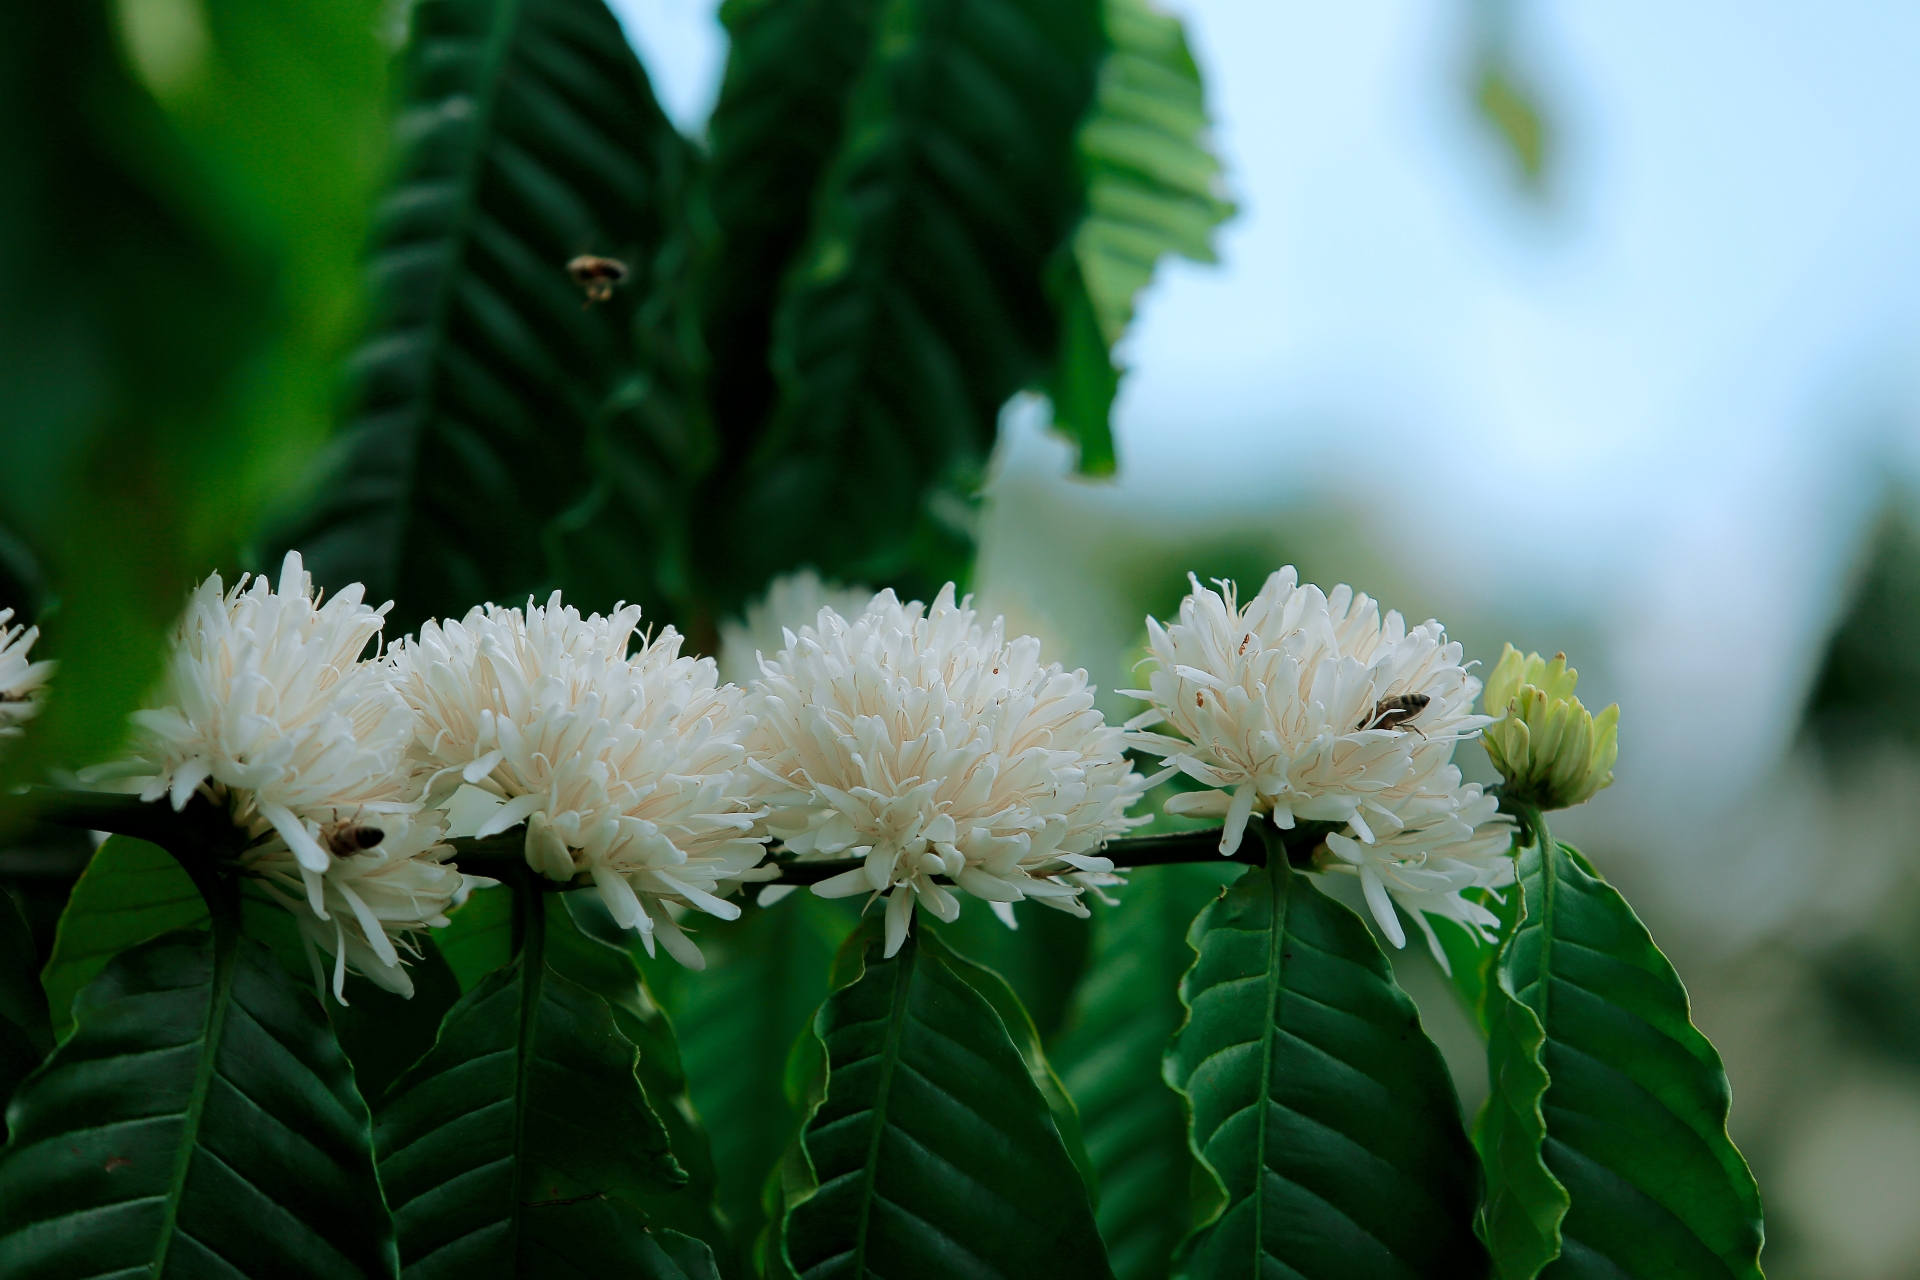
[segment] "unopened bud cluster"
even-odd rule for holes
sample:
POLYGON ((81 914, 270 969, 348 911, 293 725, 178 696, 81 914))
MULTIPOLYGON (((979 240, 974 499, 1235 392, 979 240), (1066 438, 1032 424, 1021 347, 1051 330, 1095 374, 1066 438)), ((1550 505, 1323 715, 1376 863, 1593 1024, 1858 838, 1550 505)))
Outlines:
POLYGON ((1506 779, 1504 793, 1509 800, 1551 811, 1577 806, 1610 785, 1617 752, 1618 704, 1612 704, 1595 716, 1574 695, 1579 673, 1568 667, 1564 653, 1549 662, 1536 653, 1523 655, 1509 643, 1486 683, 1484 695, 1487 712, 1501 717, 1483 731, 1483 741, 1491 761, 1506 779))

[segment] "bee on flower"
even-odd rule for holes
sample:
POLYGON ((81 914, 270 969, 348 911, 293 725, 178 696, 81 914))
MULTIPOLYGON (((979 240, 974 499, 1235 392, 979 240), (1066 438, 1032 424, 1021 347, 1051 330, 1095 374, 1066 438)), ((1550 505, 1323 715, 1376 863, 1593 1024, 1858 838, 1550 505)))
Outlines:
POLYGON ((1166 762, 1155 783, 1179 772, 1205 786, 1169 799, 1167 812, 1222 817, 1221 853, 1233 854, 1255 819, 1287 831, 1303 821, 1334 823, 1324 869, 1357 875, 1379 928, 1399 947, 1406 943, 1395 903, 1416 921, 1443 965, 1447 962, 1426 917, 1439 914, 1485 936, 1498 920, 1461 891, 1511 883, 1511 824, 1477 785, 1465 784, 1451 761, 1454 747, 1490 722, 1472 709, 1481 684, 1461 665, 1462 650, 1434 620, 1409 628, 1401 616, 1343 585, 1326 594, 1287 567, 1272 574, 1256 595, 1242 605, 1232 582, 1206 589, 1197 581, 1168 626, 1148 618, 1150 687, 1126 692, 1151 706, 1127 724, 1126 743, 1166 762))

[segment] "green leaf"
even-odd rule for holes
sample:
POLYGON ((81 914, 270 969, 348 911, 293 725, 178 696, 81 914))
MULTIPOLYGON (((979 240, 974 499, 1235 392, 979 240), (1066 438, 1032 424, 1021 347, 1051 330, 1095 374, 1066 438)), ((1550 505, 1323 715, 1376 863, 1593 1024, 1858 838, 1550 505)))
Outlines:
POLYGON ((1718 1053, 1690 1021, 1687 997, 1679 978, 1628 905, 1575 850, 1548 838, 1521 852, 1519 868, 1525 915, 1498 963, 1506 1017, 1488 1046, 1496 1096, 1479 1133, 1491 1180, 1487 1222, 1502 1277, 1554 1276, 1758 1277, 1763 1228, 1759 1194, 1747 1165, 1726 1134, 1730 1090, 1718 1053), (1551 1231, 1561 1203, 1556 1262, 1551 1231))
POLYGON ((393 1213, 405 1273, 409 1278, 633 1273, 645 1236, 639 1203, 686 1181, 635 1073, 637 1054, 603 999, 557 972, 546 960, 546 910, 536 887, 520 905, 522 946, 514 962, 483 979, 448 1013, 432 1051, 394 1083, 379 1104, 375 1129, 382 1178, 393 1213))
POLYGON ((449 926, 436 932, 436 945, 452 971, 463 994, 471 991, 483 978, 511 962, 513 957, 514 904, 512 890, 503 884, 474 890, 465 903, 449 913, 449 926))
POLYGON ((864 923, 842 950, 836 989, 817 1014, 813 1028, 827 1066, 824 1090, 803 1131, 802 1145, 815 1188, 788 1211, 783 1233, 784 1258, 803 1277, 886 1275, 943 1276, 1110 1276, 1087 1196, 1031 1070, 989 1002, 962 976, 938 940, 913 935, 892 960, 881 959, 881 921, 864 923))
MULTIPOLYGON (((709 361, 708 394, 725 456, 744 459, 765 427, 777 393, 769 353, 781 281, 804 243, 821 178, 842 142, 850 99, 868 55, 881 0, 726 0, 719 13, 730 39, 726 71, 708 127, 711 158, 703 187, 716 230, 702 272, 702 318, 709 361)), ((727 484, 730 471, 715 479, 727 484)))
MULTIPOLYGON (((638 1077, 651 1104, 665 1126, 675 1158, 688 1175, 687 1185, 669 1195, 648 1196, 638 1201, 657 1228, 670 1228, 703 1241, 720 1257, 734 1257, 735 1246, 723 1216, 718 1212, 716 1175, 708 1137, 690 1096, 674 1029, 627 950, 627 940, 596 891, 547 894, 547 957, 556 972, 599 995, 610 1007, 618 1030, 639 1049, 638 1077)), ((779 1064, 770 1062, 763 1066, 773 1072, 779 1064)))
MULTIPOLYGON (((327 1015, 354 1069, 357 1085, 363 1096, 377 1101, 395 1079, 432 1049, 442 1019, 462 995, 458 983, 430 937, 416 937, 414 944, 418 951, 408 968, 414 991, 410 998, 384 989, 362 975, 350 973, 345 981, 346 1003, 342 1005, 328 984, 321 988, 327 1015)), ((280 918, 292 924, 292 915, 272 904, 280 918)))
POLYGON ((1088 969, 1092 931, 1087 920, 1035 904, 1014 906, 1019 928, 1010 930, 983 902, 972 902, 952 924, 922 916, 915 927, 927 927, 958 952, 990 970, 1011 987, 1043 1043, 1050 1043, 1064 1025, 1074 995, 1088 969))
POLYGON ((1216 261, 1212 243, 1214 230, 1235 211, 1221 196, 1220 163, 1211 151, 1202 83, 1179 20, 1140 0, 1104 0, 1104 21, 1113 48, 1102 66, 1094 108, 1080 130, 1079 149, 1086 176, 1089 212, 1074 235, 1072 261, 1056 284, 1064 321, 1059 359, 1047 382, 1056 428, 1077 443, 1082 475, 1111 475, 1116 466, 1109 419, 1120 376, 1110 354, 1130 324, 1138 295, 1150 282, 1159 261, 1168 254, 1208 263, 1216 261))
POLYGON ((1125 1280, 1165 1277, 1173 1251, 1193 1223, 1187 1190, 1194 1171, 1182 1101, 1162 1079, 1162 1058, 1185 1013, 1177 997, 1178 982, 1194 958, 1184 933, 1194 917, 1242 868, 1225 862, 1219 865, 1151 867, 1131 871, 1118 907, 1093 906, 1092 957, 1063 1032, 1051 1055, 1079 1109, 1082 1131, 1101 1187, 1098 1220, 1116 1275, 1125 1280))
POLYGON ((296 984, 267 950, 228 924, 218 929, 172 932, 116 957, 82 993, 75 1007, 76 1029, 17 1093, 10 1112, 12 1139, 0 1161, 0 1272, 12 1277, 99 1275, 256 1275, 347 1278, 395 1274, 394 1240, 375 1174, 367 1112, 316 1000, 296 984))
POLYGON ((1216 1184, 1212 1207, 1184 1248, 1185 1274, 1197 1279, 1268 1274, 1342 1278, 1475 1276, 1485 1272, 1485 1255, 1471 1228, 1479 1196, 1478 1169, 1446 1067, 1364 922, 1289 868, 1276 843, 1269 868, 1253 868, 1195 920, 1189 938, 1198 958, 1179 988, 1189 1014, 1166 1058, 1166 1079, 1190 1100, 1193 1150, 1216 1184))
POLYGON ((841 580, 894 581, 914 592, 939 583, 913 577, 911 532, 927 522, 952 525, 946 496, 984 468, 1002 406, 1013 393, 1040 380, 1055 358, 1060 323, 1046 287, 1047 265, 1063 252, 1086 206, 1074 147, 1105 45, 1096 0, 886 0, 866 64, 855 82, 843 143, 822 184, 806 246, 787 275, 776 316, 773 360, 781 391, 772 426, 756 449, 735 503, 715 517, 712 564, 730 573, 737 597, 756 589, 771 573, 805 562, 841 580))
MULTIPOLYGON (((1459 1000, 1484 1037, 1489 1034, 1497 1009, 1490 995, 1496 980, 1495 968, 1500 951, 1515 929, 1520 905, 1520 893, 1510 890, 1469 889, 1462 895, 1483 906, 1499 918, 1495 942, 1489 944, 1457 923, 1438 917, 1427 918, 1448 960, 1448 976, 1459 1000)), ((1403 926, 1412 922, 1403 919, 1403 926)))
POLYGON ((74 1027, 72 1009, 76 997, 118 953, 174 930, 206 925, 209 913, 199 890, 174 856, 156 844, 115 834, 100 846, 77 881, 57 925, 54 945, 41 977, 56 1039, 64 1039, 74 1027))
POLYGON ((30 930, 10 895, 0 888, 0 1112, 20 1081, 42 1060, 53 1045, 45 995, 37 976, 37 956, 30 930))
POLYGON ((63 671, 46 713, 4 763, 9 778, 40 778, 49 764, 86 764, 113 751, 159 670, 163 639, 191 582, 236 558, 259 517, 324 439, 342 338, 354 315, 369 199, 382 160, 386 57, 377 34, 380 0, 294 0, 266 6, 223 0, 166 10, 178 21, 144 21, 160 11, 96 0, 9 6, 0 18, 0 112, 17 123, 0 141, 9 194, 0 213, 0 386, 0 518, 9 546, 30 550, 52 599, 42 651, 59 653, 63 671))
POLYGON ((708 963, 704 972, 688 973, 666 958, 645 965, 655 984, 673 1017, 692 1100, 705 1122, 718 1175, 720 1206, 742 1251, 758 1237, 768 1218, 763 1196, 769 1180, 798 1131, 801 1117, 785 1089, 782 1069, 830 989, 828 976, 835 952, 858 918, 848 901, 823 899, 804 890, 771 907, 747 906, 737 921, 702 920, 699 941, 708 963))
MULTIPOLYGON (((699 440, 642 440, 633 433, 650 417, 608 399, 643 369, 632 341, 635 317, 686 254, 675 242, 690 151, 665 118, 616 20, 601 0, 425 0, 411 8, 395 179, 378 212, 372 269, 376 295, 372 328, 354 363, 357 408, 307 516, 287 533, 324 585, 366 582, 372 600, 397 599, 389 630, 409 631, 427 616, 459 616, 480 600, 510 601, 535 589, 562 585, 571 543, 607 511, 635 514, 620 501, 620 477, 589 466, 603 447, 668 477, 705 456, 699 440), (608 301, 587 306, 565 265, 582 253, 624 262, 631 277, 608 301)), ((660 609, 659 564, 630 550, 619 580, 585 583, 583 606, 606 607, 620 594, 660 609)), ((652 511, 653 533, 671 544, 679 516, 672 508, 652 511)), ((641 402, 662 388, 644 382, 629 390, 641 402)), ((656 490, 670 499, 683 487, 668 482, 656 490)))

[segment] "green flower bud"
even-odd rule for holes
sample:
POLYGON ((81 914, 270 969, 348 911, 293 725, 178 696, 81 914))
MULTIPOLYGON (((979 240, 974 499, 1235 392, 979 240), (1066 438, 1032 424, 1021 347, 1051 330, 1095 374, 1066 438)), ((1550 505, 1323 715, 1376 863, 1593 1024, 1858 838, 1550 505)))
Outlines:
POLYGON ((1509 644, 1485 683, 1484 696, 1487 713, 1502 717, 1483 731, 1483 742, 1493 763, 1506 780, 1505 795, 1544 810, 1568 808, 1584 802, 1613 782, 1611 770, 1617 755, 1618 704, 1610 705, 1595 717, 1573 695, 1578 677, 1562 653, 1549 662, 1536 653, 1524 656, 1509 644))

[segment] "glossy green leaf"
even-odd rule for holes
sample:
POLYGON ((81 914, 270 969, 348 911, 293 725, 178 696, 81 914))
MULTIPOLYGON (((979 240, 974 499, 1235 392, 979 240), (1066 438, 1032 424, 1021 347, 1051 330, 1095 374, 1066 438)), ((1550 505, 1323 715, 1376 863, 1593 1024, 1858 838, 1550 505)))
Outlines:
POLYGON ((20 1081, 42 1060, 54 1044, 44 991, 39 982, 37 957, 31 933, 10 894, 0 888, 0 1112, 20 1081))
POLYGON ((188 587, 214 567, 233 564, 265 505, 297 479, 298 468, 324 438, 341 341, 353 318, 369 200, 383 152, 385 54, 377 35, 379 0, 293 0, 268 6, 217 0, 179 10, 185 24, 143 21, 158 11, 94 0, 8 6, 0 16, 0 111, 14 123, 0 138, 8 194, 0 210, 0 380, 0 517, 9 545, 32 554, 46 597, 58 598, 39 652, 60 654, 63 676, 44 716, 3 762, 11 778, 40 778, 48 764, 88 764, 113 750, 158 671, 163 638, 188 587))
POLYGON ((718 1209, 716 1175, 708 1136, 690 1097, 674 1026, 656 1001, 627 949, 627 940, 596 891, 582 891, 547 895, 547 958, 555 971, 606 1000, 619 1031, 639 1049, 638 1076, 653 1109, 665 1125, 674 1157, 687 1174, 687 1184, 670 1194, 648 1196, 638 1201, 656 1228, 670 1228, 704 1241, 721 1258, 735 1257, 736 1246, 718 1209))
POLYGON ((199 890, 174 856, 156 844, 116 834, 100 845, 75 885, 57 927, 54 946, 41 976, 56 1038, 64 1038, 72 1028, 74 998, 120 952, 174 930, 205 925, 209 913, 199 890))
MULTIPOLYGON (((719 13, 730 39, 726 70, 707 130, 711 155, 703 187, 716 230, 702 273, 702 318, 710 364, 707 390, 725 455, 743 459, 764 430, 775 399, 775 380, 769 356, 775 308, 784 276, 804 243, 820 180, 841 144, 851 95, 867 60, 881 0, 726 0, 719 13)), ((715 477, 716 484, 728 483, 731 471, 715 477)))
POLYGON ((886 0, 868 59, 854 86, 843 144, 822 183, 808 239, 787 276, 776 315, 773 363, 781 389, 772 427, 758 445, 735 504, 716 516, 713 563, 729 571, 744 595, 776 571, 809 561, 830 578, 896 582, 914 592, 939 584, 914 577, 915 539, 965 531, 964 492, 983 468, 1005 400, 1044 376, 1058 348, 1058 312, 1046 289, 1048 264, 1065 251, 1086 204, 1074 144, 1106 45, 1096 0, 886 0))
POLYGON ((1471 1227, 1479 1200, 1479 1172, 1445 1065, 1364 922, 1279 859, 1249 871, 1194 921, 1189 938, 1198 957, 1179 989, 1189 1014, 1166 1058, 1166 1078, 1190 1100, 1192 1148, 1216 1184, 1216 1193, 1184 1251, 1184 1274, 1199 1279, 1277 1274, 1328 1278, 1477 1276, 1486 1270, 1485 1254, 1471 1227))
MULTIPOLYGON (((426 0, 410 8, 397 172, 376 218, 373 327, 354 364, 356 411, 306 517, 285 534, 325 586, 364 581, 373 600, 396 599, 388 629, 407 632, 428 615, 458 616, 483 599, 510 603, 539 587, 584 585, 565 580, 570 544, 608 510, 621 508, 617 477, 588 465, 606 433, 636 429, 649 415, 606 410, 610 396, 641 371, 632 331, 636 315, 685 251, 672 247, 691 150, 667 122, 614 16, 601 0, 426 0), (607 301, 588 305, 566 264, 583 253, 624 262, 630 277, 607 301)), ((583 605, 605 608, 620 594, 659 611, 658 563, 631 545, 624 564, 600 567, 620 580, 585 583, 583 605)), ((635 451, 666 475, 703 457, 701 442, 622 439, 619 454, 635 451)), ((674 511, 656 509, 654 534, 671 542, 674 511)), ((647 383, 633 391, 642 402, 658 388, 647 383)))
POLYGON ((1110 475, 1116 468, 1109 418, 1120 375, 1110 355, 1131 322, 1135 303, 1163 257, 1174 254, 1198 262, 1214 262, 1213 234, 1234 209, 1221 195, 1220 163, 1211 150, 1202 84, 1179 20, 1142 0, 1104 0, 1104 22, 1113 47, 1101 69, 1095 104, 1078 137, 1087 186, 1088 214, 1074 235, 1071 268, 1061 272, 1056 286, 1064 329, 1058 361, 1046 384, 1054 411, 1054 427, 1076 442, 1081 474, 1110 475))
POLYGON ((1110 1276, 1086 1193, 1026 1062, 990 1003, 957 971, 950 953, 933 938, 913 935, 893 959, 881 959, 883 932, 878 919, 866 922, 849 940, 836 967, 836 990, 818 1012, 813 1026, 827 1075, 801 1142, 814 1187, 789 1208, 782 1239, 785 1259, 800 1276, 1110 1276))
POLYGON ((741 1250, 751 1249, 766 1224, 765 1191, 770 1177, 798 1131, 801 1115, 785 1088, 783 1068, 830 988, 828 978, 834 954, 857 920, 853 903, 820 898, 803 890, 770 907, 746 906, 737 921, 700 920, 697 938, 708 962, 705 971, 690 973, 665 956, 643 964, 672 1015, 693 1102, 706 1124, 719 1183, 719 1202, 741 1250))
POLYGON ((1010 985, 1044 1043, 1051 1043, 1065 1022, 1074 994, 1088 971, 1092 930, 1087 920, 1031 902, 1014 906, 1018 929, 1010 929, 982 902, 968 902, 956 921, 949 923, 923 917, 916 926, 925 926, 962 955, 992 971, 1010 985))
POLYGON ((686 1182, 636 1075, 636 1053, 604 999, 556 972, 546 959, 546 916, 536 888, 534 902, 522 912, 522 946, 512 963, 483 979, 448 1013, 432 1051, 394 1083, 378 1104, 376 1129, 381 1175, 394 1216, 404 1273, 409 1278, 631 1274, 645 1239, 640 1202, 686 1182))
POLYGON ((1508 997, 1488 1050, 1496 1094, 1479 1133, 1491 1180, 1487 1222, 1502 1277, 1601 1277, 1651 1275, 1679 1277, 1758 1277, 1763 1228, 1757 1185, 1726 1131, 1731 1092, 1717 1052, 1691 1023, 1685 987, 1631 909, 1575 849, 1549 841, 1523 851, 1519 863, 1525 915, 1499 961, 1499 988, 1508 997), (1555 1262, 1551 1229, 1563 1202, 1555 1262))
POLYGON ((17 1093, 10 1112, 12 1139, 0 1161, 0 1273, 23 1280, 86 1275, 362 1277, 394 1274, 394 1240, 375 1173, 367 1112, 319 1005, 263 947, 230 927, 170 933, 122 954, 106 966, 75 1003, 76 1029, 17 1093))
POLYGON ((1076 992, 1066 1027, 1050 1054, 1079 1110, 1084 1139, 1099 1179, 1098 1221, 1115 1273, 1123 1280, 1146 1280, 1167 1275, 1171 1254, 1193 1224, 1188 1188, 1194 1171, 1182 1101, 1162 1079, 1162 1058, 1184 1014, 1176 989, 1194 956, 1184 934, 1194 917, 1242 868, 1225 862, 1219 865, 1146 867, 1131 872, 1117 908, 1095 904, 1090 929, 1093 949, 1086 979, 1076 992))

